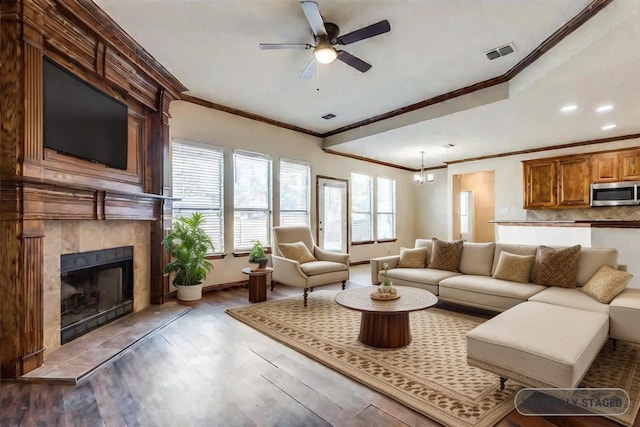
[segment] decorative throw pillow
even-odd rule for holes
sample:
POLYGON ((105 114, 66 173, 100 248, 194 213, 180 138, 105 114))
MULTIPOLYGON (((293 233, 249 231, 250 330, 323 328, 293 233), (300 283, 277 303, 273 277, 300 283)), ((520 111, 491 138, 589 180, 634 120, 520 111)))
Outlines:
POLYGON ((619 294, 624 290, 626 286, 633 276, 631 273, 615 269, 607 265, 603 265, 588 281, 583 287, 579 289, 582 292, 602 303, 608 304, 619 294))
POLYGON ((400 247, 400 256, 399 260, 398 267, 403 268, 424 268, 426 263, 427 248, 408 248, 400 247))
POLYGON ((514 254, 503 251, 500 255, 496 269, 493 277, 497 279, 507 280, 515 282, 528 283, 531 270, 535 261, 535 255, 529 255, 527 256, 514 254))
POLYGON ((430 268, 458 272, 459 270, 459 266, 463 245, 463 241, 461 240, 450 242, 442 241, 436 238, 433 238, 432 251, 428 267, 430 268))
POLYGON ((538 249, 537 255, 538 261, 536 275, 533 283, 548 286, 554 286, 566 288, 577 288, 576 279, 578 260, 581 246, 579 245, 563 248, 554 248, 541 245, 538 249))
POLYGON ((302 264, 308 262, 315 261, 317 260, 302 241, 292 243, 284 243, 278 244, 278 248, 284 257, 290 259, 297 261, 302 264))

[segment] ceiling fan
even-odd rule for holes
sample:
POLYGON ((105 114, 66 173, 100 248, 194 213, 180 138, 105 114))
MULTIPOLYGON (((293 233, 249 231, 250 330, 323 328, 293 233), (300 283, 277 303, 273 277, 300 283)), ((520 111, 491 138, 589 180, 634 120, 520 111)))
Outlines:
POLYGON ((258 46, 263 50, 286 49, 313 49, 313 56, 300 74, 298 78, 307 79, 312 76, 317 62, 328 64, 337 59, 363 73, 369 70, 372 65, 345 51, 335 49, 334 45, 346 45, 382 34, 390 31, 390 24, 386 19, 341 36, 339 36, 340 30, 337 24, 324 21, 320 13, 318 5, 315 1, 301 1, 301 7, 313 33, 315 45, 304 43, 262 43, 258 46))

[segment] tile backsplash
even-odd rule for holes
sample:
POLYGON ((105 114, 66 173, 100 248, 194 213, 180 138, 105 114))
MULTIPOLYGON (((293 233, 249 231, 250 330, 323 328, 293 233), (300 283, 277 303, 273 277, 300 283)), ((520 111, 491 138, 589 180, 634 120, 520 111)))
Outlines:
POLYGON ((614 206, 610 207, 598 207, 578 209, 552 209, 530 210, 525 210, 525 219, 529 221, 542 220, 597 220, 606 219, 634 221, 640 220, 640 206, 614 206))

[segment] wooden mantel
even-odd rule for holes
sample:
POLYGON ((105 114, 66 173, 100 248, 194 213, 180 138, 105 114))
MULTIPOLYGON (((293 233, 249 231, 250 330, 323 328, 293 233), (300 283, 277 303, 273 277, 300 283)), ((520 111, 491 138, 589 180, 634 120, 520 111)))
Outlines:
POLYGON ((170 102, 187 89, 90 0, 3 0, 0 4, 0 239, 0 378, 16 378, 41 365, 43 357, 43 259, 44 220, 143 220, 151 223, 151 303, 162 304, 168 295, 169 283, 160 272, 167 259, 160 245, 170 221, 170 179, 167 155, 169 144, 168 111, 170 102), (43 147, 43 88, 42 69, 44 55, 77 76, 127 105, 128 109, 128 164, 126 170, 119 170, 67 156, 43 147))

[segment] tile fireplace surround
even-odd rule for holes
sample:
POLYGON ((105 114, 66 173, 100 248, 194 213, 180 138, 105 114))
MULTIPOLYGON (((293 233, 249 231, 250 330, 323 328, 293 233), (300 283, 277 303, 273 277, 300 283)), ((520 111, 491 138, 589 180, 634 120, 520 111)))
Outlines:
POLYGON ((129 221, 125 220, 99 221, 50 220, 44 222, 44 277, 43 312, 45 359, 52 351, 61 347, 60 340, 60 324, 61 320, 60 303, 60 255, 65 254, 97 250, 130 245, 134 245, 134 313, 139 311, 150 305, 150 226, 148 221, 129 221))

